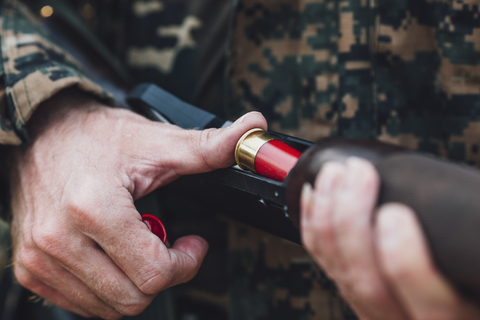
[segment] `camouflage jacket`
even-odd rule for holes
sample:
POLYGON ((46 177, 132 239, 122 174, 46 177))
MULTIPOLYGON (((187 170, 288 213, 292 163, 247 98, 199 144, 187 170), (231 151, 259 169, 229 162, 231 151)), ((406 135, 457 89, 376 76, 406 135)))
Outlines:
MULTIPOLYGON (((381 140, 475 165, 480 161, 480 85, 476 72, 480 70, 480 0, 246 0, 228 1, 206 0, 118 0, 114 1, 68 0, 82 17, 84 23, 128 68, 135 81, 153 81, 184 99, 227 118, 233 118, 249 110, 259 110, 266 116, 272 129, 312 140, 331 135, 381 140)), ((333 286, 300 248, 246 227, 230 224, 229 237, 229 304, 216 295, 210 300, 229 305, 232 319, 333 319, 354 317, 336 294, 333 286)), ((25 124, 37 106, 63 88, 74 84, 103 98, 106 92, 85 77, 79 66, 57 46, 52 43, 40 26, 39 1, 30 1, 33 9, 31 13, 17 1, 4 0, 1 21, 3 89, 0 93, 0 144, 19 144, 27 139, 25 124)))

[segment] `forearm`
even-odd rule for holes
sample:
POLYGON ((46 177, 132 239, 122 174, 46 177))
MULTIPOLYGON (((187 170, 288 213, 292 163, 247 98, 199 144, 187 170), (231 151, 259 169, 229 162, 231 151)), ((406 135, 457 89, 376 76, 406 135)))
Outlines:
POLYGON ((31 140, 31 144, 33 144, 36 138, 48 130, 52 130, 57 127, 61 123, 67 121, 81 121, 82 117, 78 117, 79 114, 87 114, 101 108, 106 108, 108 106, 100 102, 93 96, 80 90, 79 88, 74 87, 63 90, 48 100, 41 104, 26 126, 28 134, 31 140))

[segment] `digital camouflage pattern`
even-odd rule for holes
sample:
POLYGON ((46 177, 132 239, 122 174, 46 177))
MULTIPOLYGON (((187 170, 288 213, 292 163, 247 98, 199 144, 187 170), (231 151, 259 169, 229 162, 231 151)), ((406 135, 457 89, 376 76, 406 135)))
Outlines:
POLYGON ((272 128, 313 140, 330 135, 360 138, 377 139, 436 154, 455 160, 478 164, 479 120, 479 83, 480 35, 479 0, 454 1, 444 0, 327 0, 323 1, 295 0, 263 1, 243 0, 238 3, 230 53, 229 77, 231 81, 230 98, 238 113, 257 108, 269 117, 272 128))
POLYGON ((72 58, 61 49, 49 41, 36 19, 24 6, 17 1, 11 0, 5 0, 2 5, 1 28, 2 67, 0 70, 3 77, 4 89, 0 92, 1 98, 0 112, 3 116, 0 123, 0 141, 4 144, 18 144, 22 141, 26 142, 28 138, 25 125, 38 105, 63 89, 75 85, 81 89, 94 94, 100 97, 107 98, 108 94, 100 87, 95 84, 82 73, 80 66, 75 63, 72 58))
POLYGON ((230 283, 230 310, 229 319, 236 320, 253 319, 257 320, 278 319, 296 319, 303 320, 312 319, 325 320, 348 319, 358 319, 349 307, 341 298, 333 282, 329 280, 301 246, 240 224, 231 223, 229 233, 230 283))
MULTIPOLYGON (((480 120, 480 33, 479 0, 195 0, 119 0, 113 1, 67 0, 83 18, 85 23, 126 65, 137 81, 153 81, 187 101, 226 117, 234 118, 250 110, 259 110, 268 118, 271 129, 311 140, 332 135, 356 138, 377 139, 479 166, 480 120)), ((354 315, 338 295, 336 289, 301 247, 235 223, 229 223, 228 240, 229 318, 234 320, 297 319, 356 319, 354 315)), ((16 144, 25 136, 23 128, 36 105, 69 84, 80 83, 85 90, 102 92, 78 72, 70 58, 40 35, 34 18, 16 1, 4 1, 2 20, 2 49, 5 89, 0 98, 0 142, 16 144), (67 75, 57 80, 52 74, 67 75)), ((226 307, 222 292, 207 293, 191 290, 202 302, 209 300, 226 307)))
POLYGON ((133 78, 133 83, 144 82, 153 82, 186 101, 218 114, 222 114, 225 58, 224 50, 229 30, 233 4, 231 1, 206 0, 195 1, 185 0, 128 0, 108 1, 68 0, 84 19, 85 23, 108 47, 113 53, 123 61, 133 78))

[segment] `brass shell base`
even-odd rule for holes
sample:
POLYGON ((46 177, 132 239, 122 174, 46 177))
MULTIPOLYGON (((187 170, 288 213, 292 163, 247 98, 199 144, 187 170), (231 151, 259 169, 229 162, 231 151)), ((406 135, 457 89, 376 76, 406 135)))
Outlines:
POLYGON ((264 130, 259 128, 255 128, 250 130, 243 135, 238 142, 235 149, 235 159, 238 166, 243 169, 255 172, 255 162, 256 156, 260 148, 266 143, 275 139, 268 132, 264 130))

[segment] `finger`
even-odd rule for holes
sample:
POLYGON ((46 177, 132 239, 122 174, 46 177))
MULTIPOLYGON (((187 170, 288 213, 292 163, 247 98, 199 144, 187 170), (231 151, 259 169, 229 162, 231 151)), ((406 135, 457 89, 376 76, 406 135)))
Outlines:
POLYGON ((126 271, 130 276, 136 285, 145 293, 156 293, 169 287, 189 281, 195 276, 199 269, 208 249, 208 243, 203 238, 196 236, 189 236, 178 239, 173 245, 172 248, 168 250, 166 255, 159 256, 158 259, 162 263, 152 263, 142 266, 142 272, 135 274, 130 274, 126 271))
POLYGON ((113 318, 118 318, 122 315, 116 311, 100 299, 82 282, 76 277, 64 268, 56 261, 42 252, 37 250, 30 250, 22 249, 18 253, 15 265, 15 275, 24 282, 24 286, 55 304, 77 313, 81 310, 85 313, 110 319, 113 318), (89 309, 84 309, 86 305, 89 309))
POLYGON ((80 315, 84 317, 91 317, 95 315, 74 304, 69 301, 63 294, 49 286, 37 279, 20 264, 15 266, 14 274, 17 280, 22 286, 26 288, 33 293, 41 297, 63 309, 73 312, 80 315))
MULTIPOLYGON (((118 197, 116 206, 108 208, 111 213, 104 214, 105 219, 92 219, 91 223, 86 223, 89 227, 85 234, 98 243, 107 254, 143 294, 153 295, 175 284, 185 281, 193 276, 199 268, 207 251, 208 245, 201 237, 190 237, 179 239, 170 250, 155 236, 141 220, 140 216, 131 202, 126 201, 122 206, 122 199, 118 197), (122 230, 121 235, 116 230, 122 230)), ((85 226, 81 226, 86 230, 85 226)))
MULTIPOLYGON (((110 199, 102 199, 103 194, 96 194, 88 197, 82 196, 76 198, 75 203, 68 206, 72 212, 67 222, 72 230, 78 230, 100 247, 107 254, 110 261, 104 256, 95 252, 90 252, 83 254, 77 254, 78 263, 76 268, 72 268, 72 272, 104 299, 100 292, 119 293, 114 297, 120 300, 121 313, 137 311, 154 295, 174 284, 180 282, 194 274, 199 267, 206 252, 207 244, 203 241, 189 241, 185 245, 170 252, 157 236, 153 234, 143 222, 140 215, 134 205, 129 191, 122 188, 115 197, 115 202, 110 199), (185 247, 189 249, 188 254, 181 254, 185 247), (124 277, 131 279, 132 285, 124 277), (99 276, 92 279, 92 274, 99 276)), ((84 248, 84 244, 70 242, 69 250, 57 250, 55 257, 62 261, 68 261, 69 255, 62 252, 72 253, 75 248, 84 248), (57 258, 63 254, 64 258, 57 258)), ((43 228, 47 240, 51 232, 43 228)), ((59 243, 59 247, 65 244, 59 243)))
MULTIPOLYGON (((43 266, 38 263, 39 259, 32 260, 30 269, 35 271, 43 281, 69 296, 70 301, 75 301, 80 305, 87 305, 96 306, 96 315, 114 310, 122 315, 135 316, 144 310, 153 299, 154 295, 145 294, 136 286, 125 272, 89 237, 74 231, 68 232, 68 241, 62 241, 65 237, 58 233, 48 230, 48 225, 44 225, 41 231, 34 230, 34 241, 37 246, 45 255, 42 259, 43 266), (49 260, 51 256, 63 265, 67 270, 57 270, 58 266, 49 260)), ((116 258, 124 263, 129 263, 135 258, 122 243, 118 241, 118 249, 116 258)), ((146 236, 151 237, 153 241, 161 241, 149 231, 145 224, 135 220, 139 224, 146 236)), ((109 229, 108 236, 115 236, 115 225, 113 225, 113 232, 109 229)), ((106 236, 105 230, 95 232, 96 236, 101 233, 106 236)), ((133 234, 129 238, 133 242, 137 235, 133 234)), ((119 234, 116 234, 117 239, 126 238, 119 234)), ((125 232, 136 232, 132 229, 125 232)), ((165 249, 165 256, 169 253, 165 249)), ((141 260, 145 262, 145 257, 141 260)))
POLYGON ((476 316, 471 318, 473 308, 464 303, 449 284, 442 276, 436 268, 432 260, 425 240, 414 212, 409 208, 401 204, 389 204, 382 207, 379 211, 377 218, 376 232, 378 255, 382 269, 397 294, 413 319, 478 319, 478 313, 475 312, 476 316))
MULTIPOLYGON (((186 158, 182 157, 182 163, 175 168, 178 173, 182 175, 200 173, 230 166, 234 164, 234 153, 237 142, 247 131, 253 128, 258 128, 267 129, 267 123, 264 117, 258 112, 250 112, 239 119, 229 127, 221 129, 209 129, 202 131, 195 131, 193 130, 182 132, 187 134, 189 138, 185 147, 189 152, 186 158)), ((177 153, 177 159, 180 160, 179 155, 177 153)))
POLYGON ((340 273, 343 267, 340 263, 338 248, 336 242, 332 221, 333 209, 333 196, 346 170, 344 164, 333 162, 325 164, 316 179, 315 184, 315 188, 309 197, 309 192, 308 187, 302 197, 301 233, 303 242, 307 249, 315 259, 330 276, 340 273))
POLYGON ((340 187, 335 196, 335 206, 333 220, 337 242, 346 271, 339 284, 340 289, 347 297, 357 311, 372 319, 406 319, 405 315, 382 275, 378 266, 374 250, 372 217, 377 199, 379 184, 379 176, 375 169, 368 161, 358 158, 349 158, 346 162, 347 170, 340 187))
POLYGON ((187 236, 177 240, 169 251, 172 260, 175 266, 172 278, 176 280, 169 285, 171 286, 186 282, 192 279, 197 273, 208 250, 208 245, 207 241, 200 237, 196 236, 187 236))
POLYGON ((220 129, 194 130, 180 130, 176 127, 152 122, 147 129, 142 130, 144 136, 136 146, 132 154, 136 156, 141 155, 141 166, 137 165, 131 175, 137 189, 142 183, 141 178, 159 175, 153 184, 141 192, 136 190, 135 198, 140 197, 159 186, 171 181, 180 175, 196 174, 230 166, 234 164, 234 152, 236 144, 243 134, 253 128, 268 128, 265 118, 259 112, 251 112, 242 117, 229 127, 220 129))

